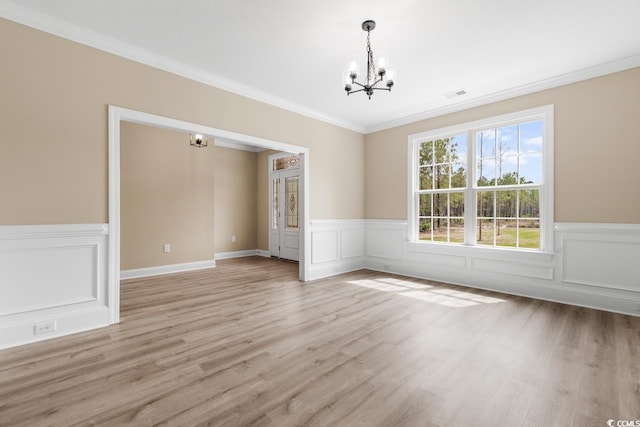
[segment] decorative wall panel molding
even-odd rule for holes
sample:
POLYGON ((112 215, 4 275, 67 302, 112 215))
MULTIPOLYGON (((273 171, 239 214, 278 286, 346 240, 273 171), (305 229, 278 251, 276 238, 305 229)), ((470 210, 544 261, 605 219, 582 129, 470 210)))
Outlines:
POLYGON ((640 225, 584 224, 556 224, 556 231, 557 245, 562 256, 561 271, 561 280, 566 283, 630 291, 640 293, 640 225))
POLYGON ((61 245, 37 245, 27 248, 0 250, 0 273, 4 289, 0 301, 0 316, 63 306, 98 300, 101 282, 99 275, 99 259, 100 255, 99 244, 91 244, 67 246, 61 245), (64 286, 49 286, 52 281, 64 277, 64 286))
POLYGON ((366 233, 366 253, 367 257, 373 257, 394 260, 401 260, 403 257, 403 248, 405 241, 405 235, 406 223, 393 221, 388 222, 376 221, 367 222, 366 233))
POLYGON ((500 249, 410 242, 405 239, 406 222, 393 220, 366 221, 367 249, 365 264, 369 269, 440 281, 536 298, 636 315, 640 314, 640 225, 630 224, 587 224, 555 223, 555 252, 517 251, 507 251, 500 249))
POLYGON ((311 264, 319 264, 338 260, 340 251, 340 229, 330 230, 312 230, 311 235, 311 245, 312 249, 311 264))
POLYGON ((315 220, 310 222, 311 244, 311 257, 310 276, 311 280, 334 275, 363 268, 365 264, 364 244, 365 226, 365 220, 315 220))
MULTIPOLYGON (((311 246, 310 280, 365 268, 380 271, 381 275, 392 273, 474 287, 512 294, 630 314, 640 315, 640 225, 555 223, 555 252, 509 251, 461 246, 424 244, 406 241, 406 222, 394 220, 315 220, 310 222, 311 246)), ((104 224, 75 224, 69 225, 0 226, 0 349, 109 325, 109 303, 106 288, 108 226, 104 224), (55 325, 55 331, 35 335, 35 327, 44 323, 55 325)), ((122 272, 123 277, 146 272, 155 274, 214 267, 215 260, 140 269, 145 271, 122 272)), ((251 250, 215 254, 217 259, 256 255, 269 256, 267 251, 251 250)))
POLYGON ((0 318, 0 348, 4 348, 107 325, 109 321, 106 280, 108 224, 72 224, 68 225, 0 226, 0 318), (36 334, 35 325, 44 323, 56 325, 49 332, 36 334))

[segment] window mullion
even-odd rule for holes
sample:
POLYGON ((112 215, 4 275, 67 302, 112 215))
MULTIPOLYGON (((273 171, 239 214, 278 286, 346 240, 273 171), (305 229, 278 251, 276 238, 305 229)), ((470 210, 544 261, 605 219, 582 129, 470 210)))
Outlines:
POLYGON ((516 207, 515 205, 516 211, 516 247, 519 248, 520 246, 520 198, 521 192, 520 190, 516 190, 516 207))
POLYGON ((475 245, 476 241, 476 196, 474 190, 474 184, 477 179, 475 166, 477 161, 476 156, 476 147, 475 134, 471 129, 467 133, 467 141, 470 141, 467 145, 467 160, 466 164, 467 170, 467 185, 464 194, 464 202, 465 206, 464 213, 464 230, 465 234, 464 243, 467 245, 475 245))
MULTIPOLYGON (((411 148, 413 153, 413 161, 411 165, 413 169, 413 174, 412 185, 415 191, 420 189, 420 157, 419 153, 420 149, 420 143, 414 143, 411 148)), ((413 211, 414 219, 412 222, 411 235, 411 239, 419 240, 420 228, 419 229, 420 219, 419 221, 420 213, 420 196, 414 193, 412 211, 413 211)))
POLYGON ((496 246, 497 242, 498 227, 499 227, 498 219, 497 196, 497 192, 493 190, 493 242, 493 246, 496 246))

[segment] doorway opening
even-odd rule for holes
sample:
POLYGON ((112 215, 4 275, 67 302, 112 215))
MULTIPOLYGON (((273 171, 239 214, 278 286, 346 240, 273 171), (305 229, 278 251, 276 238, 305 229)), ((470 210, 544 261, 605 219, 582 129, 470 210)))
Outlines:
POLYGON ((300 153, 299 179, 298 183, 301 196, 298 201, 299 219, 298 243, 299 247, 299 280, 304 281, 308 280, 310 259, 310 232, 307 226, 309 222, 309 181, 308 172, 309 152, 308 148, 233 132, 147 113, 110 105, 108 111, 109 185, 109 237, 107 286, 108 290, 109 324, 118 323, 120 318, 120 122, 129 122, 190 133, 202 134, 226 144, 233 143, 252 146, 284 152, 300 153))

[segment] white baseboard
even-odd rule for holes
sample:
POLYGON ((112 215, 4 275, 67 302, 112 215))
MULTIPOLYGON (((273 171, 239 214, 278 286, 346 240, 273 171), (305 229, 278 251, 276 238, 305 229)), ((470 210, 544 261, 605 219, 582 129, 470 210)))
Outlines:
MULTIPOLYGON (((245 257, 261 255, 259 256, 265 256, 260 254, 260 250, 256 249, 250 250, 235 251, 227 252, 223 252, 215 253, 214 258, 216 260, 228 259, 245 257)), ((265 252, 267 251, 262 251, 265 252)))
POLYGON ((209 260, 205 261, 201 261, 186 263, 168 265, 143 268, 126 270, 121 271, 120 276, 122 280, 127 279, 144 277, 175 273, 210 268, 214 268, 216 265, 215 260, 209 260))
POLYGON ((271 257, 271 255, 269 251, 265 250, 258 249, 257 251, 256 249, 256 255, 259 256, 269 258, 271 257))

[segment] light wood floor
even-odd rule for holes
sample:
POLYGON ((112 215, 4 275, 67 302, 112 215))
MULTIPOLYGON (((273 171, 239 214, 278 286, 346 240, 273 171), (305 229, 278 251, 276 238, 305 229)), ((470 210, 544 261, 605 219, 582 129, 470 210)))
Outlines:
POLYGON ((433 283, 365 270, 305 284, 297 282, 297 264, 259 258, 220 261, 216 269, 122 282, 122 321, 119 325, 0 352, 0 426, 77 425, 209 425, 232 426, 257 425, 286 426, 311 425, 334 426, 606 426, 607 419, 640 419, 640 318, 433 283))

